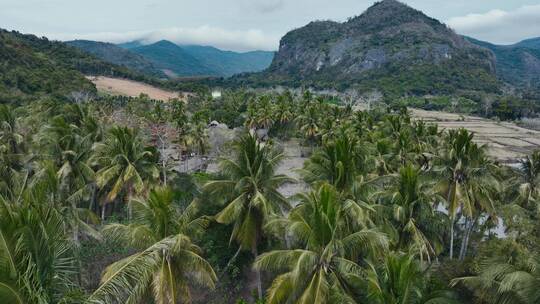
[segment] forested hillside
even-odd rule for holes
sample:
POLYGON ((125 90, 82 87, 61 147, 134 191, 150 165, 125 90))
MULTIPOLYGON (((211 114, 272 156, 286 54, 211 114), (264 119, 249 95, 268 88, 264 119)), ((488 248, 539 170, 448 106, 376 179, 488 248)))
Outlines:
POLYGON ((153 64, 169 73, 169 77, 174 78, 175 76, 213 76, 226 77, 245 72, 254 72, 261 71, 268 67, 273 59, 274 53, 265 51, 254 51, 241 53, 229 51, 224 51, 210 46, 188 45, 177 45, 169 41, 159 41, 155 43, 145 45, 139 42, 135 41, 118 45, 153 62, 153 64))
POLYGON ((61 44, 38 38, 34 36, 0 30, 0 103, 15 102, 25 100, 30 96, 38 96, 53 95, 61 98, 73 91, 95 91, 93 85, 76 69, 75 65, 85 70, 97 63, 92 58, 87 56, 61 44))
POLYGON ((526 89, 540 90, 540 38, 527 40, 511 45, 497 45, 467 37, 466 39, 493 52, 495 56, 497 67, 497 75, 504 81, 519 88, 526 89))
POLYGON ((66 44, 76 47, 97 57, 106 62, 112 63, 120 66, 124 66, 134 71, 151 76, 163 78, 167 76, 149 61, 143 57, 137 54, 111 43, 107 43, 84 40, 67 41, 66 44))

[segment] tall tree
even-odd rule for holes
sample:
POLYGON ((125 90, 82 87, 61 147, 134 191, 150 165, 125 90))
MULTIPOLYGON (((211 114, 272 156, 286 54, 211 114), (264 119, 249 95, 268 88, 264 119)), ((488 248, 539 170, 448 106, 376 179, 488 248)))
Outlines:
MULTIPOLYGON (((280 186, 293 180, 284 175, 275 174, 277 167, 284 156, 270 144, 259 142, 254 132, 243 136, 234 145, 234 157, 230 159, 223 159, 220 163, 222 179, 211 181, 205 184, 203 190, 219 198, 224 198, 225 208, 215 216, 217 222, 225 224, 233 224, 233 230, 230 241, 236 241, 239 245, 239 250, 250 250, 254 257, 258 257, 258 247, 263 235, 263 227, 270 217, 290 208, 287 199, 277 190, 280 186)), ((257 272, 259 298, 262 298, 262 289, 259 272, 257 272)))
POLYGON ((136 253, 112 264, 105 270, 99 288, 89 297, 89 303, 103 304, 110 303, 140 303, 149 295, 156 303, 163 304, 189 303, 191 299, 190 287, 197 285, 213 288, 217 278, 211 266, 201 255, 201 249, 192 242, 190 237, 195 235, 205 228, 207 223, 206 219, 197 217, 197 207, 193 204, 182 210, 175 205, 172 189, 159 187, 151 190, 147 200, 132 200, 134 216, 133 221, 129 225, 119 224, 111 224, 103 227, 103 234, 110 239, 119 241, 124 244, 140 250, 136 253))
POLYGON ((98 187, 107 189, 106 197, 104 199, 102 208, 102 216, 103 218, 105 206, 116 199, 119 194, 126 192, 128 202, 134 194, 143 192, 145 185, 144 180, 153 180, 159 178, 159 171, 157 167, 156 151, 143 145, 137 131, 126 127, 114 127, 110 129, 105 141, 94 145, 94 153, 92 163, 100 169, 96 173, 96 179, 98 187))
POLYGON ((359 217, 354 216, 359 206, 354 202, 341 199, 339 192, 329 184, 322 184, 319 189, 308 194, 300 194, 300 203, 292 210, 287 219, 284 226, 292 237, 297 249, 275 250, 263 254, 257 258, 254 268, 283 273, 276 277, 268 292, 267 303, 296 303, 300 304, 323 303, 354 303, 355 290, 359 288, 363 278, 363 268, 356 262, 359 257, 372 257, 385 251, 389 245, 385 235, 375 230, 362 227, 364 223, 359 223, 359 217))

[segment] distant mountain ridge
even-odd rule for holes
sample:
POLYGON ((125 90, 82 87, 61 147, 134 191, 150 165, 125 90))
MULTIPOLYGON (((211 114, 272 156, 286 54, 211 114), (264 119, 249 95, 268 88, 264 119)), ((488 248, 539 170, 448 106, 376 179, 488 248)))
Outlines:
POLYGON ((437 20, 427 16, 423 13, 395 0, 386 0, 376 3, 360 15, 342 23, 330 21, 316 21, 288 33, 281 39, 279 50, 269 68, 265 72, 236 77, 238 82, 248 84, 308 86, 323 88, 345 89, 352 87, 362 90, 378 89, 390 94, 398 95, 415 94, 447 94, 462 90, 477 90, 495 92, 499 90, 499 84, 495 75, 495 59, 492 53, 467 41, 437 20))
POLYGON ((492 51, 496 60, 497 74, 499 78, 508 83, 521 88, 532 89, 540 89, 540 38, 527 39, 512 45, 498 45, 468 37, 465 37, 468 41, 492 51))
POLYGON ((105 61, 126 67, 135 71, 152 76, 163 78, 167 76, 151 62, 142 56, 111 43, 100 42, 85 40, 74 40, 72 41, 67 41, 66 44, 76 47, 97 57, 105 61))
POLYGON ((152 44, 135 47, 128 50, 142 56, 151 62, 156 66, 167 73, 171 76, 209 76, 213 74, 213 71, 201 62, 192 56, 182 48, 175 44, 166 40, 162 40, 152 44))
POLYGON ((262 51, 255 51, 242 53, 222 50, 210 46, 190 45, 178 45, 166 40, 162 40, 151 44, 145 44, 140 41, 133 41, 119 44, 113 47, 106 43, 86 40, 84 45, 78 45, 82 49, 93 54, 106 61, 126 66, 139 71, 146 71, 146 74, 155 74, 150 65, 161 73, 170 77, 201 76, 216 76, 227 77, 240 73, 261 71, 269 66, 274 56, 274 52, 262 51), (95 52, 96 48, 101 52, 95 52))

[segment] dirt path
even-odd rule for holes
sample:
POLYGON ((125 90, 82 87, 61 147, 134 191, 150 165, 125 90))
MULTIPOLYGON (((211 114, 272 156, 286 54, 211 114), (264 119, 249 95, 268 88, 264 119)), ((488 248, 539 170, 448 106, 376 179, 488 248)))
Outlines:
POLYGON ((122 95, 135 97, 140 95, 142 93, 146 94, 153 99, 166 101, 175 98, 185 99, 187 95, 185 93, 168 91, 143 83, 135 81, 123 79, 100 76, 96 77, 90 76, 86 77, 94 83, 99 91, 115 95, 122 95))

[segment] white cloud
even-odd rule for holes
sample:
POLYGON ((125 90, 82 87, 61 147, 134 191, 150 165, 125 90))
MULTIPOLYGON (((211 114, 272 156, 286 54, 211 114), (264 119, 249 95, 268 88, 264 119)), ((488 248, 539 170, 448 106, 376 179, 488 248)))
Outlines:
POLYGON ((117 43, 127 42, 136 40, 140 40, 146 43, 151 43, 165 39, 180 44, 187 44, 208 45, 227 50, 241 51, 260 50, 277 50, 280 37, 276 35, 269 35, 259 30, 254 29, 250 30, 228 30, 216 27, 208 26, 202 26, 193 28, 177 27, 148 31, 112 32, 89 33, 83 34, 65 34, 55 33, 41 34, 52 39, 64 40, 83 39, 117 43))
POLYGON ((516 9, 507 11, 498 9, 491 10, 485 13, 479 14, 469 14, 464 16, 451 18, 447 20, 447 24, 461 34, 467 35, 479 39, 501 44, 511 44, 527 38, 531 38, 540 36, 540 5, 527 5, 516 9))

